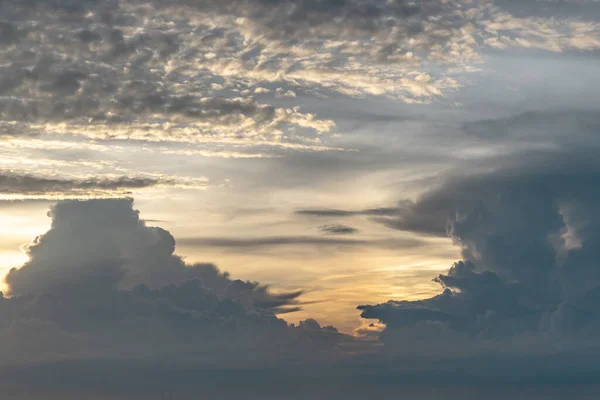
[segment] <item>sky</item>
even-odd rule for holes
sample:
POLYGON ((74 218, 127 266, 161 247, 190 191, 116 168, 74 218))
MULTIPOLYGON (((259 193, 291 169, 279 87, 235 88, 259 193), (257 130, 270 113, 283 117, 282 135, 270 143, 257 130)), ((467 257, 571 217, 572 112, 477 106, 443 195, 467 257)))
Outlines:
POLYGON ((4 276, 0 301, 0 392, 15 399, 56 398, 197 398, 198 393, 215 398, 353 398, 399 396, 418 399, 523 398, 597 398, 600 346, 600 210, 599 107, 600 2, 596 0, 5 0, 0 3, 0 275, 4 276))

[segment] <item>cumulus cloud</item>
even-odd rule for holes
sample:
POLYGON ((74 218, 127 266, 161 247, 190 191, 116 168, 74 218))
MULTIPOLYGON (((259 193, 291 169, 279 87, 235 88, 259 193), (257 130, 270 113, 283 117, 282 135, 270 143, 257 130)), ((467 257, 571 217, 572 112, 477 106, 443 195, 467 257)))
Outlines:
MULTIPOLYGON (((426 231, 434 220, 461 249, 463 260, 454 264, 447 273, 433 279, 443 287, 443 294, 418 301, 390 301, 384 304, 359 306, 363 317, 377 319, 387 325, 382 334, 383 340, 401 351, 420 351, 431 354, 471 355, 483 349, 529 354, 533 352, 575 351, 595 345, 600 322, 597 301, 600 290, 600 277, 597 266, 598 222, 599 210, 595 200, 600 179, 600 165, 595 155, 599 145, 589 130, 581 129, 567 139, 553 139, 562 145, 553 151, 532 153, 528 158, 505 157, 487 162, 493 169, 446 179, 445 183, 425 194, 415 202, 406 202, 406 212, 412 219, 408 220, 403 216, 384 219, 386 225, 402 230, 426 231), (403 348, 403 342, 410 339, 420 343, 411 349, 403 348), (414 227, 409 221, 418 221, 414 227)), ((528 134, 531 126, 548 126, 543 113, 540 122, 519 115, 509 123, 481 123, 498 129, 514 125, 510 135, 528 134)), ((548 127, 548 137, 552 138, 553 132, 548 127)), ((561 124, 553 129, 563 129, 561 124)))
POLYGON ((175 254, 175 239, 162 228, 147 226, 134 209, 130 199, 99 199, 84 201, 64 201, 53 206, 49 214, 52 219, 51 229, 27 247, 28 260, 22 267, 12 269, 6 276, 9 297, 0 297, 0 314, 5 322, 0 330, 3 365, 14 365, 17 361, 29 364, 70 360, 107 359, 132 359, 154 355, 176 362, 228 366, 283 362, 286 358, 299 360, 303 358, 335 353, 341 344, 350 340, 332 327, 321 327, 315 320, 308 320, 295 327, 276 317, 277 313, 291 312, 299 309, 302 291, 276 293, 255 282, 234 280, 211 264, 187 264, 175 254))

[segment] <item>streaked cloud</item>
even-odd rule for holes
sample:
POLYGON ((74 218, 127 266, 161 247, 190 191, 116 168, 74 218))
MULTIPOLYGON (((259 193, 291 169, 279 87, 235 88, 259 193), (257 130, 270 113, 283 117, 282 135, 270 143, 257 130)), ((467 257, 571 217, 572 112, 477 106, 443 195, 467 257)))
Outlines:
POLYGON ((34 175, 21 173, 13 171, 0 171, 0 197, 4 200, 46 199, 75 198, 104 197, 121 197, 131 192, 128 191, 164 186, 206 188, 208 184, 207 180, 189 179, 183 179, 177 180, 169 177, 131 176, 111 176, 103 177, 96 175, 92 177, 80 178, 63 178, 55 176, 34 175))
MULTIPOLYGON (((409 238, 403 239, 368 240, 364 239, 352 239, 332 238, 317 236, 275 236, 271 237, 247 238, 221 238, 199 237, 185 237, 180 239, 179 243, 184 246, 213 247, 225 247, 234 250, 242 251, 253 248, 271 247, 278 246, 329 246, 345 248, 358 247, 371 247, 403 248, 424 246, 426 242, 416 239, 409 238)), ((354 231, 348 232, 347 226, 344 234, 353 233, 354 231)), ((341 234, 339 228, 335 234, 341 234)))
POLYGON ((324 233, 328 234, 339 235, 345 235, 357 233, 358 229, 346 225, 340 224, 330 224, 324 225, 319 226, 319 230, 324 233))

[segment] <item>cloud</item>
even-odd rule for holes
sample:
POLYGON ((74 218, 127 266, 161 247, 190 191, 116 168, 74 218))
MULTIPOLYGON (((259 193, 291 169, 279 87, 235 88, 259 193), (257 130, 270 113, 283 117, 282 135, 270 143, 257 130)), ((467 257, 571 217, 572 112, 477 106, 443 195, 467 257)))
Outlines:
POLYGON ((383 207, 381 208, 375 208, 360 210, 351 210, 329 209, 303 209, 295 211, 298 215, 302 215, 320 217, 341 217, 363 215, 369 216, 373 216, 388 215, 396 213, 398 209, 394 207, 383 207))
POLYGON ((589 140, 593 134, 600 126, 596 110, 558 109, 554 110, 533 110, 502 118, 485 119, 465 122, 462 127, 466 134, 483 140, 498 141, 512 140, 516 141, 551 140, 564 140, 563 133, 568 129, 578 132, 575 138, 589 140))
POLYGON ((18 38, 19 45, 4 47, 0 56, 11 61, 2 65, 4 79, 0 82, 0 112, 3 122, 3 135, 24 136, 57 135, 68 141, 73 135, 101 139, 143 140, 156 142, 221 143, 239 144, 293 142, 282 137, 291 128, 315 134, 331 131, 336 124, 302 112, 296 107, 280 107, 258 102, 247 92, 253 85, 242 76, 235 82, 224 82, 221 74, 213 74, 204 67, 204 51, 224 52, 229 46, 221 40, 213 43, 206 38, 216 29, 198 23, 197 18, 208 15, 188 8, 188 12, 177 16, 184 4, 173 3, 174 10, 161 6, 150 10, 151 2, 131 1, 109 5, 86 2, 74 8, 61 1, 24 5, 16 1, 3 5, 6 15, 24 34, 18 38), (35 49, 30 54, 25 48, 35 49), (151 18, 141 16, 153 14, 151 18))
POLYGON ((295 211, 299 215, 318 217, 341 217, 364 216, 370 217, 375 221, 386 225, 392 228, 402 230, 412 231, 434 236, 446 237, 445 206, 444 204, 445 200, 443 199, 435 204, 428 204, 424 201, 416 205, 410 201, 405 201, 399 202, 395 207, 383 207, 358 210, 324 209, 304 209, 295 211), (414 209, 417 207, 421 208, 418 210, 414 209))
POLYGON ((365 245, 369 242, 364 240, 336 239, 319 237, 301 236, 275 236, 273 237, 249 238, 238 239, 232 238, 182 238, 179 242, 183 245, 206 246, 239 248, 252 247, 276 246, 283 245, 332 245, 336 246, 351 245, 365 245))
MULTIPOLYGON (((222 247, 234 250, 244 251, 256 248, 264 248, 280 246, 315 246, 342 247, 347 249, 351 248, 372 247, 395 248, 413 248, 425 245, 425 242, 417 239, 385 239, 381 240, 349 239, 305 236, 274 236, 270 237, 246 238, 226 238, 194 237, 180 238, 179 243, 184 246, 205 247, 222 247)), ((352 233, 356 231, 349 227, 341 229, 335 229, 337 235, 352 233)))
POLYGON ((74 360, 114 359, 131 360, 152 355, 178 363, 231 366, 281 363, 285 360, 319 357, 320 352, 335 354, 339 346, 351 340, 330 327, 322 327, 315 321, 309 320, 297 326, 289 325, 274 314, 299 310, 302 291, 275 293, 266 286, 254 282, 231 279, 227 273, 222 273, 212 264, 185 264, 182 259, 174 254, 176 240, 166 231, 157 227, 148 227, 133 208, 131 199, 102 199, 98 200, 58 202, 51 210, 52 224, 50 230, 37 238, 27 249, 29 260, 22 267, 12 269, 6 276, 9 297, 0 297, 0 315, 5 322, 0 332, 3 366, 74 360))
POLYGON ((541 50, 553 52, 576 51, 589 51, 596 50, 600 47, 599 26, 597 20, 585 20, 581 18, 570 18, 558 19, 554 17, 541 17, 535 14, 535 9, 532 14, 526 17, 517 17, 500 9, 495 9, 492 18, 483 22, 483 29, 488 36, 484 39, 484 43, 488 46, 501 49, 512 48, 520 48, 541 50))
POLYGON ((116 179, 92 179, 78 180, 52 179, 20 174, 9 171, 4 171, 0 176, 0 191, 3 193, 25 193, 32 192, 37 193, 51 191, 57 191, 64 190, 66 191, 84 189, 100 189, 105 190, 135 188, 141 188, 155 185, 159 183, 157 179, 143 178, 120 177, 116 179))
POLYGON ((128 191, 163 186, 173 186, 206 187, 208 182, 201 180, 189 180, 175 179, 170 177, 126 176, 109 177, 103 178, 98 176, 82 178, 63 178, 22 173, 8 170, 10 171, 0 171, 0 196, 6 199, 14 200, 31 199, 49 199, 65 197, 108 197, 121 196, 128 191))
MULTIPOLYGON (((521 155, 466 160, 454 175, 444 176, 440 185, 417 198, 377 208, 299 210, 297 215, 320 220, 310 226, 361 216, 395 229, 451 238, 462 251, 464 259, 436 278, 441 294, 432 298, 361 306, 363 317, 382 320, 388 327, 366 326, 356 332, 363 337, 381 336, 387 348, 377 353, 379 342, 366 347, 377 354, 363 357, 364 346, 310 319, 292 327, 276 316, 303 307, 301 290, 278 293, 262 284, 234 279, 211 264, 187 264, 175 254, 175 241, 169 232, 142 223, 128 199, 60 203, 51 210, 52 228, 28 247, 29 262, 7 275, 8 297, 0 297, 0 354, 3 383, 44 381, 78 391, 90 382, 107 391, 115 379, 122 388, 147 385, 154 389, 162 382, 195 382, 195 393, 206 396, 215 383, 232 397, 252 397, 258 381, 280 397, 398 397, 422 397, 413 393, 392 393, 391 386, 418 381, 429 387, 445 382, 502 381, 593 381, 597 375, 598 289, 598 169, 595 111, 530 111, 514 117, 466 122, 461 126, 469 143, 547 146, 521 155), (322 375, 317 385, 305 375, 322 375), (443 362, 448 354, 463 362, 443 362), (307 359, 295 370, 286 367, 307 359)), ((548 14, 547 8, 577 6, 536 2, 484 1, 233 1, 4 1, 0 8, 0 135, 12 152, 2 156, 19 167, 0 176, 0 191, 21 198, 106 197, 160 186, 203 187, 207 182, 118 170, 119 175, 90 174, 88 169, 106 170, 83 150, 109 155, 103 161, 139 162, 140 167, 230 173, 223 158, 268 158, 309 151, 283 160, 243 160, 243 173, 252 178, 270 170, 281 176, 264 184, 323 186, 323 176, 315 180, 315 167, 346 176, 373 170, 368 187, 380 187, 381 170, 398 161, 428 163, 434 151, 438 165, 455 156, 456 143, 441 150, 416 148, 355 157, 329 136, 340 129, 325 100, 311 107, 313 98, 330 97, 346 115, 345 102, 376 96, 395 114, 399 103, 430 103, 469 83, 467 72, 477 68, 488 52, 510 54, 514 51, 568 53, 598 50, 598 26, 594 13, 548 14), (182 156, 220 157, 200 166, 182 156), (53 168, 77 169, 85 164, 87 171, 60 175, 53 168), (74 153, 60 165, 50 155, 74 153), (158 156, 173 156, 161 164, 158 156), (31 159, 40 164, 21 166, 31 159)), ((307 236, 213 237, 202 232, 178 241, 179 245, 247 250, 299 246, 418 248, 424 241, 368 240, 361 237, 307 236)), ((348 225, 322 225, 319 234, 355 233, 348 225)), ((423 396, 469 398, 465 393, 437 388, 423 396)), ((444 109, 427 123, 451 118, 455 129, 454 111, 444 109)), ((469 397, 502 397, 485 388, 469 397)), ((257 188, 243 177, 235 184, 257 188)), ((415 121, 417 136, 421 133, 422 116, 415 121)), ((560 398, 581 393, 560 391, 560 398)), ((383 114, 370 119, 386 122, 383 114)), ((586 2, 586 11, 598 5, 586 2)))
POLYGON ((318 228, 323 232, 323 233, 337 235, 353 234, 359 231, 358 230, 358 229, 348 226, 340 224, 331 224, 327 225, 323 225, 318 228))
MULTIPOLYGON (((488 210, 502 213, 499 220, 480 212, 474 219, 458 219, 452 222, 455 239, 464 245, 466 260, 455 264, 448 273, 435 278, 445 289, 439 296, 415 302, 396 302, 360 307, 365 318, 381 319, 387 326, 380 335, 387 347, 380 353, 372 338, 381 327, 362 328, 359 333, 370 338, 364 345, 310 319, 292 326, 274 316, 301 307, 301 292, 276 293, 257 283, 235 280, 211 264, 186 264, 174 254, 175 240, 165 229, 147 226, 132 207, 132 199, 105 199, 101 200, 59 202, 51 209, 52 227, 28 248, 29 261, 6 276, 10 297, 0 297, 0 315, 5 323, 0 328, 3 386, 10 388, 26 380, 30 387, 51 392, 66 388, 86 393, 97 389, 97 382, 104 381, 104 390, 127 390, 137 393, 149 387, 134 380, 107 379, 118 371, 121 376, 155 376, 152 385, 172 387, 174 381, 184 385, 178 389, 187 394, 210 371, 217 371, 223 379, 241 384, 240 371, 270 394, 277 390, 263 381, 273 381, 272 369, 285 381, 314 385, 306 389, 321 393, 350 379, 360 381, 363 389, 377 390, 383 380, 390 379, 388 391, 402 393, 397 382, 429 382, 435 375, 437 384, 455 382, 490 384, 518 379, 535 382, 557 378, 554 382, 569 382, 590 358, 580 356, 596 339, 594 281, 585 275, 587 291, 583 293, 580 277, 573 277, 577 290, 570 293, 555 290, 537 267, 535 277, 504 264, 493 251, 471 256, 473 248, 492 250, 498 236, 512 234, 524 241, 521 229, 530 224, 530 241, 520 245, 531 250, 531 262, 517 251, 521 265, 532 265, 543 251, 537 248, 537 229, 546 230, 526 218, 539 219, 543 215, 529 215, 529 202, 509 202, 503 206, 519 210, 525 203, 527 210, 510 220, 497 202, 488 210), (493 376, 481 376, 481 368, 493 361, 497 367, 493 376), (462 361, 449 364, 443 359, 450 354, 462 361), (67 386, 67 377, 80 376, 75 385, 67 386), (471 234, 483 227, 490 235, 471 234), (561 376, 547 365, 560 365, 561 376), (577 337, 577 341, 562 340, 557 348, 558 339, 577 337), (403 363, 398 363, 397 352, 404 354, 403 363), (528 361, 515 363, 515 354, 528 361), (311 373, 319 374, 321 381, 312 380, 311 373), (548 355, 549 349, 557 350, 557 355, 548 355)), ((561 272, 593 272, 591 268, 574 269, 593 252, 590 225, 580 225, 580 206, 562 210, 581 242, 564 260, 568 268, 561 272)), ((597 368, 593 361, 578 382, 590 383, 597 368)), ((526 188, 511 181, 502 193, 519 194, 526 188)), ((492 200, 499 197, 485 189, 492 200)), ((471 196, 482 198, 475 190, 471 196)))
POLYGON ((490 49, 526 48, 553 51, 593 51, 599 47, 600 30, 596 21, 538 16, 532 6, 525 15, 513 15, 503 9, 515 10, 504 2, 455 0, 418 2, 391 2, 351 0, 324 2, 287 0, 274 3, 257 0, 241 3, 233 1, 210 1, 200 4, 182 0, 164 2, 133 0, 104 3, 86 1, 77 6, 66 0, 24 3, 14 0, 2 2, 4 20, 0 28, 5 44, 0 51, 0 95, 0 135, 4 138, 32 138, 72 143, 84 140, 145 143, 142 151, 159 146, 169 154, 233 158, 281 157, 283 151, 329 151, 350 150, 332 144, 339 125, 322 110, 304 111, 316 97, 345 98, 382 97, 408 103, 428 103, 468 85, 467 72, 475 70, 490 49), (261 147, 260 151, 240 151, 240 147, 261 147), (194 148, 172 149, 182 144, 194 148))
MULTIPOLYGON (((595 156, 599 146, 590 129, 580 129, 583 125, 571 125, 572 135, 567 139, 554 136, 566 122, 551 127, 554 118, 549 114, 535 113, 498 123, 484 122, 472 125, 496 127, 489 135, 507 131, 514 137, 530 134, 531 127, 542 127, 547 130, 546 137, 560 145, 555 150, 531 152, 528 157, 504 156, 486 160, 487 168, 478 173, 464 173, 446 177, 442 185, 424 194, 415 202, 407 202, 405 214, 412 217, 387 217, 381 222, 398 229, 426 232, 433 221, 445 227, 447 234, 462 251, 462 260, 434 279, 444 289, 441 295, 417 301, 390 301, 384 304, 359 306, 363 317, 377 319, 386 324, 382 339, 398 350, 440 356, 470 357, 478 352, 528 355, 533 353, 595 351, 597 333, 600 328, 600 314, 595 304, 600 292, 600 276, 597 269, 598 219, 600 212, 595 200, 600 179, 600 164, 595 156), (415 344, 409 349, 403 346, 407 340, 415 344)), ((581 121, 592 121, 587 114, 572 113, 569 122, 586 115, 581 121)))
POLYGON ((513 17, 487 1, 477 5, 467 1, 397 2, 364 2, 352 0, 324 4, 306 1, 262 2, 210 2, 201 6, 183 1, 160 2, 130 0, 109 5, 87 2, 75 9, 60 1, 27 5, 12 0, 4 6, 7 20, 2 26, 6 39, 16 45, 3 48, 2 57, 11 61, 3 65, 1 112, 5 121, 15 121, 26 127, 32 119, 41 124, 30 124, 34 131, 42 131, 62 120, 81 128, 103 123, 115 128, 104 131, 120 130, 122 135, 141 137, 148 126, 154 126, 151 136, 237 137, 245 127, 245 137, 274 139, 281 136, 287 124, 324 133, 333 130, 334 123, 300 111, 257 102, 252 94, 272 83, 276 93, 297 93, 282 86, 295 86, 303 91, 316 89, 351 95, 386 95, 412 102, 426 101, 461 86, 453 77, 433 72, 437 64, 466 65, 478 61, 481 38, 492 46, 593 49, 598 47, 598 27, 594 22, 513 17))

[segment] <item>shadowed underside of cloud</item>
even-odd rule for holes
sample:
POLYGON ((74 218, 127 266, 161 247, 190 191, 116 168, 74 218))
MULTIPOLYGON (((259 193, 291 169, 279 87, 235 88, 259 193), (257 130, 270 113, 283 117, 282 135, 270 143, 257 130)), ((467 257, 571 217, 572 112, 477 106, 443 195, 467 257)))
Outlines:
POLYGON ((132 359, 143 357, 166 357, 174 362, 229 366, 242 365, 258 365, 332 355, 347 338, 332 327, 321 327, 315 320, 306 320, 297 326, 289 325, 274 314, 299 310, 301 291, 274 293, 265 286, 249 281, 234 280, 211 264, 186 265, 174 252, 175 240, 168 232, 160 228, 146 226, 128 199, 104 199, 98 200, 60 202, 51 209, 52 225, 50 230, 37 238, 27 249, 30 260, 21 267, 10 271, 6 277, 10 298, 0 297, 0 316, 5 322, 0 330, 0 351, 4 364, 54 362, 59 360, 105 358, 132 359))

